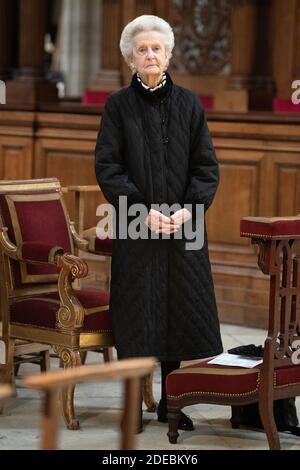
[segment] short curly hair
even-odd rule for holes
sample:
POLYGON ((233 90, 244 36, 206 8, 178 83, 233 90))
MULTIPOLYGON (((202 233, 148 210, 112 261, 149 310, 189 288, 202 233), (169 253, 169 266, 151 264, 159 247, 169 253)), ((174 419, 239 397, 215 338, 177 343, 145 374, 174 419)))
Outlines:
POLYGON ((175 43, 173 30, 167 21, 157 16, 151 15, 141 15, 133 20, 125 26, 122 32, 120 40, 120 49, 123 56, 127 64, 129 64, 132 55, 133 49, 133 39, 135 35, 141 32, 146 31, 157 31, 163 34, 165 39, 164 43, 166 50, 169 55, 169 60, 172 55, 172 51, 175 43))

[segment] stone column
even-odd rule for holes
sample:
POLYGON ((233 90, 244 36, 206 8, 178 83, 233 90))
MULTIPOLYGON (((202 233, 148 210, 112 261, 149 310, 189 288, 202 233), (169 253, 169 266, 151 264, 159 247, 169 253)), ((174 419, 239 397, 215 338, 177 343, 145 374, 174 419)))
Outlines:
POLYGON ((66 95, 71 96, 79 96, 89 87, 99 68, 100 61, 99 50, 101 23, 100 25, 101 0, 63 0, 62 5, 61 22, 59 28, 59 42, 55 56, 56 67, 64 76, 66 87, 66 95))

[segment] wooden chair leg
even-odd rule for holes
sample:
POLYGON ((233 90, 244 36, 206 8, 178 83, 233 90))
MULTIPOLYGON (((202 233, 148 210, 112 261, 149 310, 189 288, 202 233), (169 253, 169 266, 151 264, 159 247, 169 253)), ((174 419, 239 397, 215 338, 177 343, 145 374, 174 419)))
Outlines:
POLYGON ((169 429, 167 435, 171 444, 176 444, 179 436, 178 429, 179 422, 180 418, 180 410, 176 410, 176 411, 173 410, 172 412, 168 412, 168 421, 169 429))
POLYGON ((41 354, 40 367, 41 372, 46 372, 50 370, 50 357, 49 350, 45 350, 47 351, 41 351, 40 356, 41 354))
MULTIPOLYGON (((79 430, 79 421, 75 418, 74 405, 74 396, 75 386, 71 385, 61 390, 61 395, 62 413, 68 429, 73 430, 79 430)), ((67 349, 63 348, 56 348, 64 368, 76 367, 81 365, 80 351, 71 351, 67 349)))
POLYGON ((259 402, 259 412, 262 424, 267 437, 270 450, 280 450, 280 442, 278 433, 274 417, 273 406, 273 401, 269 400, 268 402, 259 402))
POLYGON ((57 390, 46 391, 46 397, 45 397, 43 414, 42 419, 42 429, 41 450, 53 450, 57 449, 58 433, 58 399, 58 395, 57 390))
POLYGON ((158 405, 153 396, 153 372, 142 379, 142 394, 143 400, 145 404, 147 407, 147 411, 150 412, 154 412, 158 409, 157 408, 158 405))
POLYGON ((88 351, 81 351, 80 354, 81 359, 81 363, 83 366, 86 362, 87 356, 88 351))
MULTIPOLYGON (((9 339, 6 344, 6 350, 5 354, 6 356, 5 360, 6 364, 0 364, 0 383, 3 384, 7 384, 11 385, 14 391, 14 396, 16 396, 16 390, 14 370, 14 344, 15 344, 14 340, 9 339)), ((0 414, 2 414, 4 409, 5 405, 1 404, 0 407, 0 414)))
POLYGON ((133 378, 125 380, 124 414, 122 429, 121 446, 121 450, 131 450, 135 449, 135 436, 137 429, 139 412, 140 410, 141 382, 140 378, 136 377, 137 378, 133 378))
MULTIPOLYGON (((99 352, 103 352, 104 362, 111 362, 113 359, 113 354, 112 347, 107 347, 109 348, 104 348, 100 350, 96 350, 99 352)), ((88 351, 82 351, 80 352, 81 360, 81 364, 85 364, 87 356, 88 351)))
POLYGON ((107 347, 109 348, 104 348, 103 351, 104 362, 109 362, 113 361, 113 351, 112 347, 107 347))

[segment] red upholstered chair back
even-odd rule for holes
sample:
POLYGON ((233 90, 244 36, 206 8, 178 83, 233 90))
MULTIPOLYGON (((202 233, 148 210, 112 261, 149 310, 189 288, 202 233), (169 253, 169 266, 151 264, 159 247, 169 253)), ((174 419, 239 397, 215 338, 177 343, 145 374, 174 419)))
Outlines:
MULTIPOLYGON (((2 226, 7 227, 10 240, 20 248, 24 242, 36 242, 55 247, 59 246, 69 253, 73 253, 73 244, 69 226, 69 221, 63 198, 59 181, 55 178, 49 179, 4 181, 0 181, 0 214, 2 226)), ((56 267, 39 264, 34 265, 10 260, 11 290, 18 288, 28 288, 34 284, 57 284, 58 272, 56 267)))

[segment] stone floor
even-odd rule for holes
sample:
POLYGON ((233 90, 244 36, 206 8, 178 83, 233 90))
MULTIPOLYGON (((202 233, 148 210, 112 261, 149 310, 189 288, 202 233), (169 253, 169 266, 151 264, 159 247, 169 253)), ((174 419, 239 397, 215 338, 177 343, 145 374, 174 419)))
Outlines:
MULTIPOLYGON (((193 419, 196 429, 192 432, 181 432, 176 445, 169 444, 166 434, 168 425, 158 423, 154 413, 144 413, 145 429, 143 433, 137 436, 137 448, 145 450, 153 449, 190 450, 209 449, 207 450, 268 449, 265 433, 245 429, 239 430, 232 430, 229 422, 230 414, 230 407, 211 405, 197 405, 185 409, 193 419)), ((112 450, 118 448, 119 440, 119 426, 121 403, 121 385, 117 382, 106 382, 108 383, 90 384, 77 386, 75 403, 77 413, 81 426, 80 431, 68 431, 61 420, 60 449, 98 449, 112 450)), ((9 449, 38 449, 40 437, 39 430, 41 399, 38 393, 22 388, 21 377, 18 381, 18 397, 7 403, 3 414, 0 418, 0 450, 9 449)), ((265 333, 261 330, 252 329, 229 325, 222 325, 222 336, 225 350, 231 347, 249 343, 261 344, 265 333)), ((300 449, 300 438, 284 433, 280 433, 282 449, 300 449)), ((160 397, 160 379, 158 369, 154 377, 154 392, 156 399, 160 397)), ((21 367, 20 374, 38 373, 37 368, 33 365, 26 364, 21 367)), ((96 362, 103 357, 95 353, 88 353, 88 362, 96 362)), ((57 359, 52 359, 51 368, 59 367, 57 359)))

